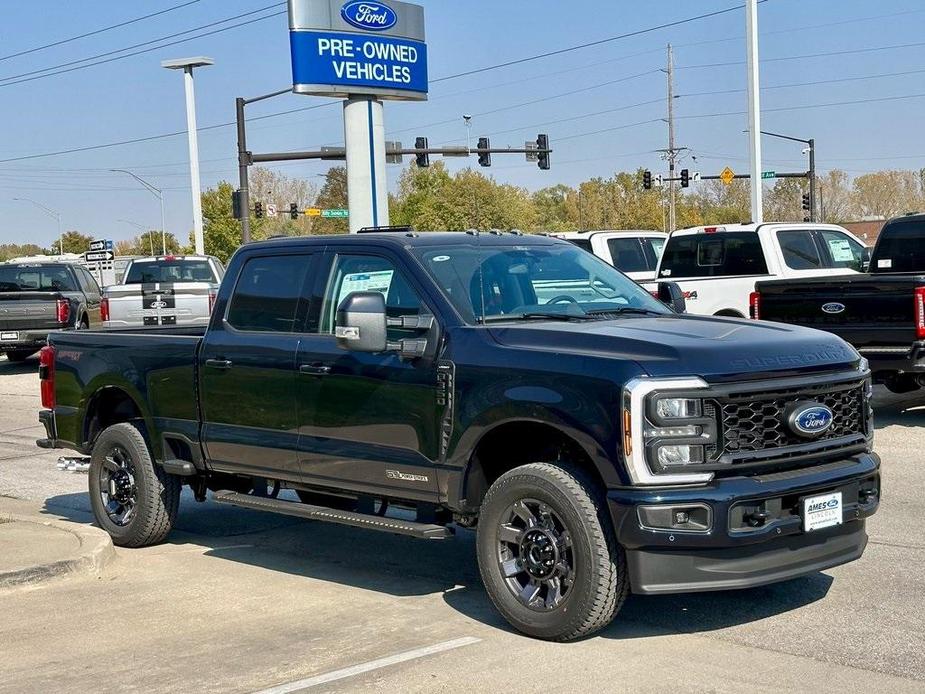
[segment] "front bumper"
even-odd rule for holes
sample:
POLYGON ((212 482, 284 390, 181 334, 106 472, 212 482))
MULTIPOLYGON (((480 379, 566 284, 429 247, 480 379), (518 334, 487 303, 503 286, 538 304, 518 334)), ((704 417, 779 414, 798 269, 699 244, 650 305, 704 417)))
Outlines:
POLYGON ((751 587, 793 578, 860 558, 867 541, 864 519, 875 513, 879 505, 879 457, 872 453, 864 453, 850 458, 797 470, 745 477, 717 478, 705 486, 655 489, 621 488, 608 491, 608 502, 618 540, 626 552, 632 590, 644 594, 720 590, 751 587), (701 532, 655 529, 643 526, 638 512, 639 506, 700 504, 709 507, 712 527, 701 532), (842 492, 842 525, 805 533, 799 503, 803 497, 838 491, 842 492), (746 523, 742 518, 756 510, 765 516, 759 526, 746 523))

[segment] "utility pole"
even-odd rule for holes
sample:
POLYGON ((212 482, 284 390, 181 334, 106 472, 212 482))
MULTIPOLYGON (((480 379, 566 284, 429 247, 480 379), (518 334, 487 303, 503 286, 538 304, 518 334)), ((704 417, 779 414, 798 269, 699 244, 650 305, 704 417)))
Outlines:
POLYGON ((677 155, 677 151, 675 147, 674 127, 673 90, 673 57, 672 46, 668 43, 667 52, 667 82, 668 114, 668 149, 667 153, 669 169, 669 199, 668 230, 669 234, 676 229, 676 211, 675 166, 677 155))
POLYGON ((751 221, 757 224, 763 222, 762 178, 761 147, 759 53, 758 48, 758 0, 746 0, 746 31, 748 86, 748 108, 750 156, 751 200, 751 221))

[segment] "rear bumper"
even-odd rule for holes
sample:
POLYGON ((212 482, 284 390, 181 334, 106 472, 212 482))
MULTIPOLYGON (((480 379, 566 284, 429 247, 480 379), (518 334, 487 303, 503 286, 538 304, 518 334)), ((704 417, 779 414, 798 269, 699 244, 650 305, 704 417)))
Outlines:
POLYGON ((881 380, 877 375, 892 373, 925 373, 925 344, 915 343, 907 347, 900 346, 892 347, 861 347, 858 351, 870 362, 870 369, 874 376, 875 380, 881 380))
POLYGON ((608 491, 608 501, 618 539, 625 550, 633 592, 646 594, 720 590, 758 586, 808 574, 857 559, 866 547, 865 519, 875 513, 880 503, 879 457, 869 452, 851 458, 800 470, 747 477, 721 478, 701 487, 666 489, 621 488, 608 491), (649 528, 642 525, 639 506, 671 506, 687 504, 705 506, 709 509, 710 527, 700 532, 649 528), (837 491, 842 493, 842 525, 809 532, 802 530, 801 498, 837 491), (755 527, 742 521, 744 512, 760 511, 768 515, 755 527))
POLYGON ((58 328, 50 328, 39 330, 18 331, 12 329, 8 330, 4 329, 2 333, 14 332, 19 334, 17 340, 0 340, 0 353, 11 351, 18 351, 31 348, 39 349, 46 344, 49 333, 58 328))

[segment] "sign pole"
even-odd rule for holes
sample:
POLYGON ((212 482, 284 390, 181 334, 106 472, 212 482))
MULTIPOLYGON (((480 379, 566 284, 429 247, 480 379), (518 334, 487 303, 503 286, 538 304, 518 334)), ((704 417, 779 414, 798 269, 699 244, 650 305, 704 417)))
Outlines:
POLYGON ((748 83, 748 107, 750 154, 751 202, 751 221, 757 224, 763 222, 761 145, 759 60, 758 43, 758 13, 757 0, 746 0, 746 32, 748 83))
POLYGON ((187 66, 184 75, 188 132, 188 141, 190 157, 190 169, 194 230, 194 242, 195 254, 201 256, 205 254, 202 206, 201 199, 201 188, 197 125, 196 120, 194 83, 193 78, 193 66, 187 66))
POLYGON ((344 118, 348 198, 350 212, 349 221, 349 233, 356 233, 360 228, 368 227, 389 226, 389 214, 386 175, 386 152, 382 102, 370 96, 352 96, 344 102, 344 118))

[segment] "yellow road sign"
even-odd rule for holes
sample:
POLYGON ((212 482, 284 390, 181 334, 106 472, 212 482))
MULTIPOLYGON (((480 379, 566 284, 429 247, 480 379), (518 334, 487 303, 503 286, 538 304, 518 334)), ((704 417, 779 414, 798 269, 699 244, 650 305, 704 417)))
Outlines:
POLYGON ((309 208, 305 210, 305 214, 309 216, 321 216, 323 211, 319 208, 309 208))
POLYGON ((723 170, 720 175, 720 179, 724 184, 728 186, 734 180, 735 174, 732 169, 727 166, 723 170))

